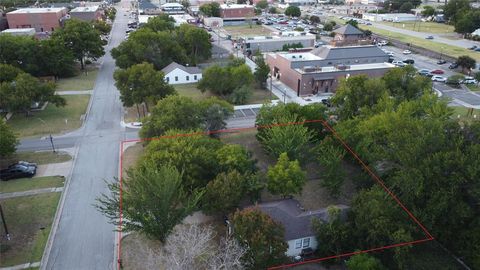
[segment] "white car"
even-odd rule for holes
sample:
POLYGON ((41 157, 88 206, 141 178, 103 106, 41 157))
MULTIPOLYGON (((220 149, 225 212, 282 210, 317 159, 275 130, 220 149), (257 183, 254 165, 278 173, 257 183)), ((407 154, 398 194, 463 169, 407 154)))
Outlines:
POLYGON ((478 82, 477 80, 472 77, 468 76, 466 76, 461 82, 461 83, 466 84, 477 84, 478 82))
POLYGON ((392 64, 398 67, 405 67, 406 65, 404 62, 400 61, 393 61, 392 64))
POLYGON ((403 54, 407 55, 413 53, 409 50, 405 50, 404 49, 403 54))
POLYGON ((444 83, 448 80, 444 77, 435 75, 433 76, 432 76, 431 80, 437 82, 444 82, 444 83))
POLYGON ((377 43, 377 45, 382 46, 384 46, 388 44, 387 41, 381 41, 377 43))

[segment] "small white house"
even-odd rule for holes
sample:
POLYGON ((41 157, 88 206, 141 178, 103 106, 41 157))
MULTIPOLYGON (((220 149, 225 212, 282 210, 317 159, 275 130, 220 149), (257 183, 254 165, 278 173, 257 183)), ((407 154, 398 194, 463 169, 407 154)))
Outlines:
MULTIPOLYGON (((313 211, 307 211, 303 209, 298 201, 293 199, 284 199, 280 200, 258 204, 259 210, 270 216, 274 220, 284 226, 285 232, 285 240, 288 245, 286 255, 290 257, 294 257, 315 251, 317 247, 320 243, 317 242, 312 226, 312 219, 319 219, 325 221, 329 221, 328 210, 329 209, 325 208, 313 211)), ((341 217, 344 218, 349 207, 344 205, 336 205, 341 211, 341 217)))
POLYGON ((170 84, 180 84, 195 83, 199 81, 202 77, 202 72, 199 68, 195 67, 186 67, 175 62, 173 62, 161 70, 165 75, 165 81, 170 84))

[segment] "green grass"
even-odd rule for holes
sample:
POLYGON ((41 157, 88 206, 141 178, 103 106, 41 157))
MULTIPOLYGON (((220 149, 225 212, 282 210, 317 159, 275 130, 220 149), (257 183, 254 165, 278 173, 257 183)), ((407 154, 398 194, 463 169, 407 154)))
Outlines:
POLYGON ((253 93, 251 97, 249 99, 247 103, 248 104, 262 104, 268 101, 277 99, 277 97, 271 93, 269 89, 261 89, 256 87, 256 88, 253 89, 253 93))
POLYGON ((18 152, 8 158, 0 159, 0 168, 3 168, 11 164, 21 160, 36 163, 39 165, 45 164, 65 162, 71 160, 71 156, 64 152, 58 152, 54 153, 50 151, 44 151, 40 152, 18 152))
POLYGON ((468 84, 467 87, 472 91, 480 91, 480 85, 476 84, 468 84))
POLYGON ((9 229, 11 240, 7 241, 4 236, 0 238, 0 244, 2 247, 0 257, 0 267, 11 266, 31 262, 36 262, 40 261, 51 229, 51 225, 58 203, 61 193, 47 193, 34 196, 19 197, 3 200, 1 200, 2 206, 9 229))
POLYGON ((29 178, 15 179, 7 181, 0 181, 0 193, 6 193, 24 191, 38 189, 56 187, 62 187, 64 184, 64 177, 58 176, 52 176, 48 177, 43 177, 29 178))
POLYGON ((464 122, 476 121, 480 120, 480 109, 475 109, 473 110, 473 114, 469 115, 468 114, 470 109, 469 108, 456 106, 457 107, 453 107, 454 111, 452 117, 455 119, 457 119, 464 122), (475 118, 472 116, 474 115, 478 116, 475 118))
POLYGON ((197 83, 192 83, 190 84, 179 84, 173 85, 175 89, 178 93, 180 96, 184 96, 189 97, 196 101, 205 99, 211 96, 212 96, 212 94, 208 92, 202 93, 197 87, 197 83))
POLYGON ((261 25, 256 25, 254 22, 251 26, 247 24, 246 25, 226 26, 222 27, 232 36, 232 38, 244 37, 255 36, 270 35, 272 31, 266 28, 261 25))
POLYGON ((431 22, 424 22, 419 21, 415 22, 401 22, 397 23, 387 22, 381 22, 381 24, 391 26, 402 29, 419 32, 428 33, 434 33, 438 34, 445 33, 454 33, 454 26, 446 24, 431 22))
POLYGON ((76 129, 80 127, 82 123, 81 116, 85 113, 90 97, 89 95, 69 95, 67 96, 62 96, 66 99, 67 105, 64 107, 59 107, 49 104, 45 110, 34 112, 28 117, 20 113, 15 114, 7 123, 17 132, 19 137, 36 137, 52 133, 53 134, 57 134, 76 129))
POLYGON ((78 71, 76 76, 68 78, 61 78, 56 82, 57 86, 57 91, 88 90, 92 90, 98 73, 98 69, 89 67, 87 69, 87 74, 84 72, 78 71))

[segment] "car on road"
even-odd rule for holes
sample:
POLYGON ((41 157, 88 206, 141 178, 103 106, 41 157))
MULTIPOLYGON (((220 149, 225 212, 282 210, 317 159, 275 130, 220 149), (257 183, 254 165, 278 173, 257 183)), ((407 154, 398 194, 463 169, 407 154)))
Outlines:
POLYGON ((405 50, 404 49, 403 54, 407 55, 413 53, 409 50, 405 50))
POLYGON ((404 62, 400 61, 393 61, 392 64, 398 67, 405 67, 406 65, 404 62))
POLYGON ((383 40, 383 41, 378 42, 377 45, 380 46, 384 46, 388 44, 388 42, 383 40))
POLYGON ((418 71, 418 74, 424 76, 429 76, 431 74, 430 71, 431 70, 426 69, 422 69, 418 71))
POLYGON ((473 50, 477 49, 477 46, 475 45, 473 46, 468 48, 469 50, 473 50))
POLYGON ((10 166, 6 169, 0 170, 0 179, 4 181, 17 178, 33 177, 36 173, 37 166, 28 166, 20 164, 15 164, 10 166))
POLYGON ((446 78, 441 76, 435 75, 433 76, 432 76, 431 80, 437 82, 444 82, 444 84, 447 80, 446 78))
POLYGON ((459 65, 456 63, 451 63, 448 68, 450 69, 454 69, 458 67, 459 65))
POLYGON ((444 74, 444 71, 439 69, 434 69, 436 70, 433 70, 429 73, 433 74, 437 74, 436 75, 440 74, 444 74))
POLYGON ((446 63, 447 62, 443 59, 441 59, 437 61, 437 64, 442 65, 446 63))
POLYGON ((406 59, 402 61, 404 62, 402 63, 409 64, 413 64, 416 62, 412 59, 406 59))
POLYGON ((431 35, 428 36, 424 39, 430 39, 430 40, 435 38, 431 35))

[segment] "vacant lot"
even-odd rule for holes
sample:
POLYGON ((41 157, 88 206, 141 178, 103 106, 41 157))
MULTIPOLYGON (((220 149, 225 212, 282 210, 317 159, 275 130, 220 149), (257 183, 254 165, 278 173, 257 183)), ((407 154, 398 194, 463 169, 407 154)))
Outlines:
POLYGON ((95 81, 97 77, 98 72, 98 68, 94 67, 87 67, 86 72, 78 70, 76 76, 68 78, 61 78, 56 82, 57 86, 57 91, 65 91, 86 90, 92 90, 94 87, 95 81))
POLYGON ((25 178, 17 179, 6 181, 0 181, 0 193, 4 193, 24 191, 38 189, 56 187, 62 187, 64 184, 64 177, 60 176, 48 176, 50 177, 45 177, 25 178))
POLYGON ((17 132, 20 137, 35 137, 50 134, 57 134, 62 133, 76 129, 80 127, 82 123, 81 116, 85 113, 90 97, 89 95, 68 95, 63 97, 66 99, 67 105, 63 107, 57 107, 51 104, 46 107, 45 110, 33 112, 27 117, 23 114, 14 114, 12 118, 7 123, 17 132))
POLYGON ((396 23, 386 22, 382 22, 382 25, 383 24, 394 27, 418 32, 433 33, 454 33, 454 26, 440 23, 430 22, 424 22, 418 21, 416 22, 404 22, 396 23))
POLYGON ((11 237, 11 241, 7 241, 4 236, 3 225, 0 230, 2 235, 0 242, 1 247, 0 262, 0 266, 3 267, 21 264, 31 262, 40 262, 47 239, 50 232, 51 226, 61 193, 48 193, 34 196, 19 197, 3 200, 1 202, 5 217, 11 237))
POLYGON ((240 37, 257 36, 267 35, 271 34, 272 31, 266 28, 261 25, 251 24, 253 25, 248 25, 228 26, 224 26, 224 30, 226 30, 232 37, 232 39, 236 39, 240 37))

